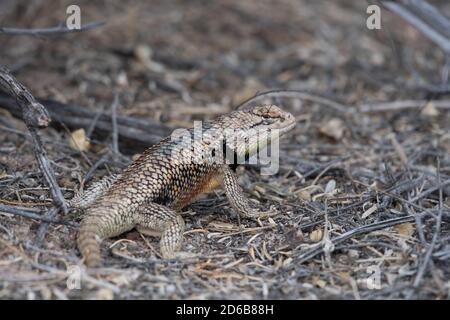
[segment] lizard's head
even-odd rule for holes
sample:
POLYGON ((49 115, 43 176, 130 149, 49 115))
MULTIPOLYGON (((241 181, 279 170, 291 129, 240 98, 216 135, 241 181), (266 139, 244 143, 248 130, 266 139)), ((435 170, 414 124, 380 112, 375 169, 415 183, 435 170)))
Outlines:
POLYGON ((227 141, 228 148, 232 148, 239 157, 247 156, 251 156, 260 150, 264 149, 271 140, 282 136, 294 128, 296 123, 294 116, 290 113, 285 111, 274 105, 259 105, 235 111, 230 114, 225 120, 223 124, 225 127, 235 131, 232 139, 236 141, 231 144, 227 141))
POLYGON ((251 120, 249 124, 251 128, 255 128, 259 130, 278 130, 280 136, 284 135, 287 132, 294 128, 296 122, 294 117, 291 113, 284 111, 276 105, 260 105, 241 110, 240 112, 247 112, 251 120))

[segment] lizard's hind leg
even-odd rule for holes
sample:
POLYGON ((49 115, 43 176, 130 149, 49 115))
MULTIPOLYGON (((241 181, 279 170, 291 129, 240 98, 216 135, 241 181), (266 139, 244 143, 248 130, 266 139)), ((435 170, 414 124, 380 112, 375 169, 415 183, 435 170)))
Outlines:
POLYGON ((143 234, 155 235, 155 233, 161 233, 160 248, 163 259, 167 259, 174 258, 176 255, 176 251, 180 250, 182 244, 185 225, 183 218, 175 211, 165 206, 153 203, 150 203, 143 208, 137 215, 136 219, 136 229, 143 234))

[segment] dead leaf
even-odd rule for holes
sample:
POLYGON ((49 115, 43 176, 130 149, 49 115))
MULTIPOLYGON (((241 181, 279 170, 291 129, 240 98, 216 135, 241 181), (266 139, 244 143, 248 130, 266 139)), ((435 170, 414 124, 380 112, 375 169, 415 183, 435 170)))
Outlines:
POLYGON ((152 60, 153 52, 152 48, 146 45, 138 45, 134 50, 134 54, 138 62, 139 62, 150 70, 154 72, 160 73, 165 71, 165 67, 161 64, 152 60))
POLYGON ((415 229, 414 225, 411 223, 403 223, 405 224, 400 224, 395 226, 394 228, 398 234, 399 234, 405 237, 409 237, 414 233, 415 229))
POLYGON ((326 186, 325 189, 324 193, 328 193, 327 194, 331 193, 335 190, 336 186, 336 181, 333 179, 329 181, 326 186))
POLYGON ((289 258, 285 259, 282 264, 283 268, 284 268, 290 265, 293 260, 290 256, 289 258))
POLYGON ((115 285, 120 286, 129 286, 130 284, 130 280, 131 280, 129 275, 125 274, 120 274, 117 276, 115 276, 110 279, 110 281, 114 283, 115 285))
POLYGON ((320 288, 324 288, 326 286, 326 282, 318 277, 313 277, 313 281, 314 285, 320 288))
POLYGON ((117 84, 122 87, 126 87, 129 84, 127 75, 125 71, 123 71, 119 73, 117 77, 117 84))
POLYGON ((263 243, 262 252, 266 258, 270 261, 274 260, 273 259, 273 258, 270 254, 267 249, 266 243, 264 240, 263 243))
POLYGON ((299 191, 298 196, 300 199, 310 201, 311 199, 311 193, 308 191, 306 190, 304 190, 300 192, 299 191))
POLYGON ((268 221, 271 226, 276 226, 277 225, 275 221, 270 217, 268 217, 268 221))
POLYGON ((367 210, 362 214, 361 219, 365 219, 366 218, 373 213, 378 209, 378 204, 375 204, 373 205, 367 210))
POLYGON ((339 140, 343 137, 345 130, 345 125, 343 121, 338 118, 334 118, 329 121, 322 127, 320 129, 320 133, 335 140, 339 140))
POLYGON ((87 151, 90 147, 90 143, 86 135, 84 128, 83 128, 75 130, 71 134, 71 136, 69 142, 70 147, 76 150, 83 151, 87 151))
POLYGON ((422 109, 421 113, 422 115, 434 117, 439 115, 439 111, 438 110, 432 102, 431 101, 426 104, 426 106, 422 109))
POLYGON ((52 298, 52 294, 51 290, 47 287, 42 287, 44 288, 40 289, 40 292, 43 300, 50 300, 52 298))
POLYGON ((254 261, 256 260, 255 253, 253 247, 254 246, 250 246, 248 250, 248 252, 252 260, 254 261))
POLYGON ((323 236, 323 231, 321 229, 317 229, 311 232, 309 237, 311 241, 316 242, 318 242, 322 240, 323 236))
POLYGON ((351 259, 355 259, 354 260, 359 258, 359 252, 357 250, 351 249, 349 249, 347 254, 351 259))
POLYGON ((348 282, 350 282, 352 278, 349 272, 341 271, 343 272, 337 272, 337 274, 341 277, 343 281, 348 282))
POLYGON ((113 300, 114 296, 114 294, 111 289, 103 288, 98 290, 95 296, 96 300, 113 300))

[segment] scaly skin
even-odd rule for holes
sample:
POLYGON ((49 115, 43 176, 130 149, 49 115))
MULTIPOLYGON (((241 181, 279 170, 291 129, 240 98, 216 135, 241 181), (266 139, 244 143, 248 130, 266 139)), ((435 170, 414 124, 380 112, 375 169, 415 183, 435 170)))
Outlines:
POLYGON ((232 208, 243 218, 255 217, 264 214, 251 207, 228 163, 213 160, 231 150, 235 159, 247 155, 251 156, 266 145, 266 139, 261 135, 256 135, 252 130, 278 130, 280 137, 295 126, 295 118, 290 114, 273 105, 263 105, 232 112, 202 126, 202 139, 195 139, 196 127, 184 131, 189 137, 194 136, 193 142, 174 135, 163 139, 160 143, 149 148, 133 163, 118 176, 105 179, 95 184, 82 195, 78 195, 70 204, 75 207, 84 208, 86 212, 77 239, 79 249, 87 266, 98 266, 101 261, 100 246, 99 242, 103 239, 116 236, 134 228, 143 233, 161 232, 160 248, 163 258, 172 258, 180 248, 183 239, 184 223, 178 211, 190 203, 198 194, 222 185, 232 208), (235 138, 245 139, 233 143, 235 138))

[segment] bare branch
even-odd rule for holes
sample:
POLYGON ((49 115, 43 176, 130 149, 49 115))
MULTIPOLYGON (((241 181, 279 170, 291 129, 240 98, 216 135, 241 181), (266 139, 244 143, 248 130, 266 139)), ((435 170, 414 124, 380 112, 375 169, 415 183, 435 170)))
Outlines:
POLYGON ((73 226, 78 228, 78 224, 70 221, 62 221, 58 219, 54 219, 46 215, 41 215, 37 213, 43 213, 42 210, 30 208, 19 207, 0 204, 0 211, 5 213, 24 217, 39 221, 42 221, 48 223, 61 224, 73 226))
POLYGON ((382 4, 391 11, 401 17, 408 23, 421 32, 443 50, 446 54, 450 54, 450 21, 444 16, 440 14, 438 10, 425 1, 421 0, 402 0, 397 2, 389 1, 382 1, 382 4))
POLYGON ((19 82, 12 76, 7 68, 0 66, 0 89, 4 91, 15 98, 17 105, 21 108, 24 122, 25 123, 33 141, 34 152, 40 168, 50 190, 55 206, 67 214, 67 208, 60 188, 56 181, 55 175, 47 157, 47 155, 37 130, 38 128, 48 126, 51 121, 49 114, 43 105, 36 101, 32 94, 19 82))
POLYGON ((348 113, 352 112, 353 108, 344 105, 327 98, 321 96, 310 92, 297 90, 271 90, 269 91, 261 92, 243 102, 236 107, 236 109, 240 109, 244 108, 253 102, 266 98, 277 98, 281 97, 286 98, 294 98, 303 100, 307 100, 322 104, 330 107, 340 112, 344 113, 348 113))
MULTIPOLYGON (((86 128, 89 136, 93 133, 98 136, 104 137, 109 136, 112 132, 112 117, 111 113, 93 111, 83 106, 72 104, 65 104, 52 100, 47 99, 45 100, 39 100, 45 105, 53 120, 50 125, 56 127, 60 127, 62 123, 71 129, 86 128)), ((123 153, 132 153, 141 152, 150 145, 158 143, 163 138, 170 135, 173 129, 166 125, 150 119, 140 119, 117 114, 117 126, 120 151, 123 153)), ((0 92, 0 108, 7 109, 14 117, 20 117, 20 112, 16 107, 14 99, 0 92)))

